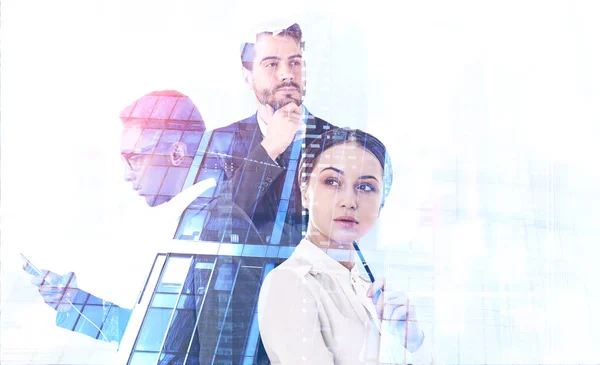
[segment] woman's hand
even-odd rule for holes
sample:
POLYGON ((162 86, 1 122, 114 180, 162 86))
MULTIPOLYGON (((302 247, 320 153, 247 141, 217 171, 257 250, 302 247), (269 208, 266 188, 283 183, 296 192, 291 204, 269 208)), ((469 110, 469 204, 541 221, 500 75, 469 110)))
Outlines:
POLYGON ((410 305, 410 301, 404 292, 400 291, 391 291, 385 290, 385 279, 378 279, 372 284, 367 292, 367 296, 371 298, 376 307, 379 318, 383 321, 387 321, 394 334, 400 337, 405 348, 414 353, 421 345, 425 336, 424 335, 417 320, 415 307, 410 305))

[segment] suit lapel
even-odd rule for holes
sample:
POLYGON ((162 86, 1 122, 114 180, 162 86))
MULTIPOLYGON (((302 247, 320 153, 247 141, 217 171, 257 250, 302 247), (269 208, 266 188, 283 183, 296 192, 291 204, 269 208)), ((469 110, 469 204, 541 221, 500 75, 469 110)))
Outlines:
POLYGON ((260 132, 258 125, 256 113, 252 117, 248 118, 246 122, 239 123, 238 128, 236 131, 234 139, 234 151, 237 151, 243 155, 235 157, 247 158, 249 154, 257 145, 261 143, 263 138, 260 132))

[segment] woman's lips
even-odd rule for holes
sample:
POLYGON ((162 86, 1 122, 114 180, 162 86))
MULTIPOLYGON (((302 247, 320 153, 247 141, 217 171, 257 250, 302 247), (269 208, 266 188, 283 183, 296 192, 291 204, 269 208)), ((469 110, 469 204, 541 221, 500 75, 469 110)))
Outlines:
POLYGON ((344 228, 352 228, 356 227, 359 223, 352 217, 346 216, 341 216, 343 217, 338 217, 334 219, 334 222, 338 225, 344 228))

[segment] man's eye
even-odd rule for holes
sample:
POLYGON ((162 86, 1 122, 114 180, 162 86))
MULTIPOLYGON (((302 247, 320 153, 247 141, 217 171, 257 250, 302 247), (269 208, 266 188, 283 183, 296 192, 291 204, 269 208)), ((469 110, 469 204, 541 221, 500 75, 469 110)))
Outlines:
POLYGON ((302 66, 302 63, 298 61, 293 61, 292 60, 291 65, 295 67, 299 67, 302 66))
POLYGON ((277 67, 277 63, 276 62, 273 62, 265 64, 265 67, 269 68, 273 68, 277 67))
POLYGON ((148 156, 146 155, 134 155, 129 158, 129 162, 133 165, 138 165, 148 156))

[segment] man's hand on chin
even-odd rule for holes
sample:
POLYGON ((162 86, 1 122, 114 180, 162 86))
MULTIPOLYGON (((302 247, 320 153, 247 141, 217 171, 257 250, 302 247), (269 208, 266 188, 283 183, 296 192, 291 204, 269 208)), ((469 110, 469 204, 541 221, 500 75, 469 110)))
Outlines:
POLYGON ((298 105, 294 102, 290 102, 281 108, 275 111, 272 106, 268 104, 259 106, 259 112, 261 116, 265 121, 267 125, 267 133, 261 144, 274 162, 292 142, 296 133, 301 126, 302 122, 302 106, 298 105))

